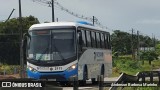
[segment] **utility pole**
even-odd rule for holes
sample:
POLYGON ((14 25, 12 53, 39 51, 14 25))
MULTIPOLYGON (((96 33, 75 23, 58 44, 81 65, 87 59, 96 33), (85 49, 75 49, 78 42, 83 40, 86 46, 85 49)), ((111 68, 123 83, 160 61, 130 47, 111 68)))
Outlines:
POLYGON ((139 36, 139 31, 137 31, 137 60, 140 60, 140 52, 139 51, 140 45, 139 41, 140 43, 139 36))
POLYGON ((94 26, 95 19, 94 15, 93 18, 93 24, 94 26))
POLYGON ((22 36, 23 32, 22 29, 23 31, 22 26, 22 18, 21 5, 21 0, 19 0, 19 24, 20 38, 20 66, 21 68, 20 73, 20 77, 23 78, 24 78, 24 64, 23 55, 22 42, 23 34, 22 36))
POLYGON ((134 59, 134 50, 133 45, 134 47, 133 42, 133 31, 134 31, 132 27, 132 32, 131 43, 132 55, 132 59, 134 59))
POLYGON ((93 18, 93 24, 94 26, 95 22, 99 21, 98 20, 94 15, 93 18))
POLYGON ((156 51, 156 43, 155 34, 154 37, 154 48, 156 51))
POLYGON ((9 20, 15 9, 13 9, 10 14, 8 18, 5 22, 7 22, 9 20))
POLYGON ((54 0, 52 0, 52 22, 56 21, 54 19, 54 0))

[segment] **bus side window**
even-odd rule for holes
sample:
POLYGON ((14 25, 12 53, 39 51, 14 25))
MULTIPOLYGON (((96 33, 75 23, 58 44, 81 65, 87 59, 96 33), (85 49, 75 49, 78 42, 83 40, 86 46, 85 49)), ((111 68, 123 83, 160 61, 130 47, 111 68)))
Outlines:
POLYGON ((86 34, 85 30, 81 30, 82 34, 83 47, 86 47, 86 37, 85 32, 86 34))
POLYGON ((96 35, 97 47, 98 48, 100 48, 100 37, 98 32, 97 31, 96 35))
POLYGON ((108 48, 111 49, 111 44, 110 35, 108 33, 108 48))
POLYGON ((108 49, 108 36, 109 35, 105 34, 105 48, 108 49))
POLYGON ((107 49, 111 48, 110 47, 109 42, 109 35, 107 33, 107 49))
POLYGON ((86 31, 87 43, 87 47, 91 47, 91 42, 90 31, 86 31))
POLYGON ((95 34, 95 32, 91 32, 92 45, 92 47, 94 47, 95 49, 96 45, 95 34))
POLYGON ((101 33, 101 44, 102 48, 105 48, 104 43, 104 35, 105 34, 101 33))
POLYGON ((100 48, 102 48, 102 44, 101 37, 101 32, 99 33, 100 41, 100 48))

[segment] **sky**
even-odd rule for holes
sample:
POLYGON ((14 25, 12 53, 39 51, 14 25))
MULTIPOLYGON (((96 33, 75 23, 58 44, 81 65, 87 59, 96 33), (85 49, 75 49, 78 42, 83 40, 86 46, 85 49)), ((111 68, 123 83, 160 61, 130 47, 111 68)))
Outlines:
MULTIPOLYGON (((159 32, 160 26, 160 0, 57 0, 54 2, 59 2, 62 6, 73 12, 87 17, 91 17, 91 19, 94 15, 104 27, 105 26, 109 28, 109 29, 105 30, 111 32, 114 30, 120 30, 125 31, 131 33, 131 30, 133 27, 135 34, 138 29, 140 32, 140 34, 152 36, 154 34, 156 38, 160 39, 160 30, 159 32)), ((50 6, 46 4, 33 2, 33 0, 21 0, 22 4, 22 16, 27 16, 32 15, 38 18, 41 23, 42 23, 46 21, 52 22, 52 18, 51 7, 47 7, 50 6)), ((0 0, 0 21, 6 20, 14 7, 15 10, 10 18, 19 17, 18 0, 0 0)), ((59 8, 56 4, 55 6, 55 20, 57 17, 59 21, 83 21, 83 19, 78 18, 71 15, 72 14, 67 13, 59 8)), ((52 0, 47 0, 50 1, 52 0)))

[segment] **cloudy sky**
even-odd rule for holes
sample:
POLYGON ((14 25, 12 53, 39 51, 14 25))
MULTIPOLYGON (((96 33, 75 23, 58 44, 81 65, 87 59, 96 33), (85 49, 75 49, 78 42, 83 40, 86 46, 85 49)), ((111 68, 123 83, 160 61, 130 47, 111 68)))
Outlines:
MULTIPOLYGON (((62 6, 66 8, 75 13, 89 17, 95 16, 103 25, 109 27, 108 31, 116 30, 118 29, 119 30, 126 31, 131 33, 132 28, 136 30, 139 30, 141 34, 146 35, 152 36, 152 33, 158 38, 160 39, 160 30, 159 32, 160 26, 160 0, 57 0, 62 6)), ((33 2, 33 0, 21 0, 22 2, 22 16, 27 16, 32 15, 38 18, 40 22, 51 21, 51 8, 50 6, 49 8, 47 4, 33 2)), ((15 8, 16 9, 12 16, 12 18, 14 17, 18 17, 18 0, 0 0, 0 21, 6 20, 8 17, 13 8, 15 8)), ((82 19, 77 18, 69 14, 62 10, 56 5, 55 6, 55 18, 58 18, 59 21, 82 21, 82 19)))

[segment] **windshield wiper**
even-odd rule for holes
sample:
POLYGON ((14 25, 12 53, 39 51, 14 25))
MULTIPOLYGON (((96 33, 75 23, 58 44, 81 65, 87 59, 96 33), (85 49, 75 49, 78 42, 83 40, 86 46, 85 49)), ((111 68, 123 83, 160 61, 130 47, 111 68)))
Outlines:
POLYGON ((48 46, 43 52, 38 59, 39 62, 43 56, 49 49, 49 44, 48 46))
POLYGON ((57 51, 62 60, 65 60, 63 56, 56 46, 54 45, 55 50, 57 51))
MULTIPOLYGON (((64 61, 66 60, 64 58, 60 51, 58 50, 58 48, 55 46, 55 44, 53 46, 56 52, 56 50, 61 58, 64 61)), ((54 34, 53 33, 51 33, 51 41, 52 41, 52 37, 54 37, 54 34)), ((54 38, 53 38, 53 41, 55 43, 55 41, 54 38)), ((52 47, 52 44, 51 44, 51 47, 52 47)), ((52 43, 52 42, 51 42, 52 43)), ((53 58, 54 58, 54 57, 53 58)))
POLYGON ((38 61, 40 61, 44 54, 49 50, 50 44, 50 40, 48 38, 48 45, 47 46, 42 53, 38 59, 38 61))

